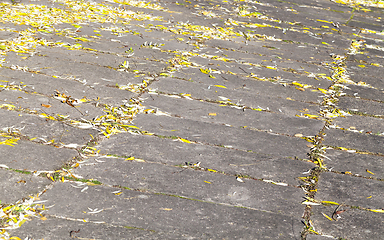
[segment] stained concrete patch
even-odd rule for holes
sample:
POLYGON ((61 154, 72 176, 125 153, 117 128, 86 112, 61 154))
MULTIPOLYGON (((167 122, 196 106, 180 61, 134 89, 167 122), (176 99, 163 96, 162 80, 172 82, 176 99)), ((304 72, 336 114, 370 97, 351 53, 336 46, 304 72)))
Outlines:
POLYGON ((318 185, 318 190, 315 198, 324 201, 331 201, 336 202, 340 204, 345 204, 367 208, 376 209, 382 209, 382 201, 381 201, 384 196, 384 194, 381 190, 384 186, 384 182, 370 179, 366 179, 347 175, 326 172, 321 174, 320 179, 318 185))
POLYGON ((272 156, 280 156, 306 158, 308 151, 306 146, 308 142, 304 139, 266 133, 266 132, 251 131, 243 128, 236 128, 223 125, 207 123, 196 121, 165 116, 158 116, 150 114, 140 114, 134 119, 134 123, 143 130, 160 135, 171 136, 175 136, 187 139, 191 141, 197 141, 207 144, 220 145, 243 150, 250 150, 259 153, 263 153, 272 156))
POLYGON ((23 198, 28 198, 44 190, 46 186, 52 182, 45 178, 35 176, 31 174, 21 173, 9 170, 0 169, 0 179, 6 179, 6 181, 3 181, 0 188, 0 197, 1 203, 6 204, 10 204, 22 199, 23 198))
MULTIPOLYGON (((332 216, 337 206, 314 206, 313 209, 313 214, 311 217, 315 230, 324 235, 326 235, 346 239, 362 239, 377 240, 382 239, 383 230, 382 229, 382 223, 384 220, 384 215, 381 213, 375 213, 367 211, 357 209, 353 209, 344 207, 339 208, 343 210, 347 209, 348 210, 339 214, 340 218, 336 221, 331 221, 324 217, 323 213, 330 217, 332 216)), ((327 238, 320 238, 325 240, 327 238)), ((313 238, 306 238, 309 239, 313 238)))
POLYGON ((384 149, 382 147, 384 143, 384 137, 376 135, 371 135, 356 133, 348 131, 338 130, 332 129, 334 130, 327 130, 325 139, 323 144, 333 146, 339 147, 350 148, 356 150, 366 151, 374 153, 384 153, 384 149), (361 145, 361 141, 365 143, 364 146, 361 145))
POLYGON ((68 162, 78 155, 77 151, 73 149, 61 148, 56 148, 53 146, 45 145, 28 141, 23 140, 19 140, 13 147, 6 145, 0 145, 0 154, 2 157, 0 163, 5 165, 11 168, 22 170, 34 171, 39 170, 51 171, 56 170, 64 164, 68 162))
POLYGON ((46 192, 40 199, 48 200, 47 204, 55 203, 46 213, 52 216, 58 216, 77 219, 83 219, 88 222, 106 222, 113 225, 141 228, 164 232, 171 232, 197 238, 228 238, 232 239, 240 236, 245 239, 263 238, 268 237, 274 239, 298 239, 302 226, 300 219, 292 217, 260 211, 184 199, 165 195, 141 193, 136 191, 122 190, 120 194, 113 194, 119 189, 101 186, 91 186, 85 191, 72 187, 70 183, 56 183, 53 189, 46 192), (98 213, 92 214, 89 208, 103 210, 98 213), (62 198, 56 198, 59 194, 62 198), (87 204, 77 204, 81 202, 87 204))
MULTIPOLYGON (((315 166, 308 162, 281 157, 270 157, 266 155, 206 145, 194 144, 186 144, 180 141, 175 141, 171 139, 164 139, 152 136, 124 134, 120 134, 117 136, 111 136, 110 139, 102 141, 98 147, 100 154, 108 154, 116 156, 125 156, 126 158, 133 157, 144 160, 172 166, 186 166, 186 163, 197 164, 195 163, 200 162, 201 167, 212 169, 234 175, 238 174, 250 176, 254 178, 271 180, 277 182, 282 182, 295 186, 300 184, 300 181, 296 178, 315 166)), ((97 164, 96 161, 89 161, 85 164, 97 164)), ((104 159, 100 157, 101 161, 108 161, 108 159, 104 159)))

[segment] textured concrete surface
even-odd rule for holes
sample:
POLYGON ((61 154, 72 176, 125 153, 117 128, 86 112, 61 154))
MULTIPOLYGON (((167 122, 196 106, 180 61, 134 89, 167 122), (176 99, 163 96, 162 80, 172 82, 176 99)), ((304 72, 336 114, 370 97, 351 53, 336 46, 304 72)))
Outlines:
POLYGON ((197 1, 193 0, 123 1, 22 0, 23 1, 0 1, 0 239, 298 239, 302 240, 345 239, 382 239, 384 215, 383 187, 384 135, 384 87, 382 79, 384 62, 383 1, 333 1, 325 0, 197 1))

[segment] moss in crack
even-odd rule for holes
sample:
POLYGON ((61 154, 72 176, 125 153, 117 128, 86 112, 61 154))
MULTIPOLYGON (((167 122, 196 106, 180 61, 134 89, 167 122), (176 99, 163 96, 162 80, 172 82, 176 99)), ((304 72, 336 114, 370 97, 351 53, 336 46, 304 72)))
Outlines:
POLYGON ((141 230, 145 231, 156 232, 155 230, 146 229, 137 227, 127 226, 123 226, 124 228, 132 230, 134 229, 137 230, 141 230))
POLYGON ((163 139, 178 139, 178 137, 177 136, 173 136, 173 135, 171 136, 167 136, 154 134, 155 136, 163 139))
POLYGON ((370 117, 384 119, 384 116, 383 115, 379 115, 369 114, 365 112, 364 112, 349 110, 348 113, 352 115, 357 115, 359 116, 370 117))
POLYGON ((9 169, 12 171, 24 174, 32 174, 32 172, 24 170, 13 169, 9 169))

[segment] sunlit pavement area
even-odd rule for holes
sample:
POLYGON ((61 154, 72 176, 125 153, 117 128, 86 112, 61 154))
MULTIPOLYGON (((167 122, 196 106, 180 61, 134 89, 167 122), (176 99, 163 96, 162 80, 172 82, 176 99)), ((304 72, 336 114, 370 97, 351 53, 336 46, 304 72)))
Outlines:
POLYGON ((0 2, 0 225, 0 239, 303 239, 314 240, 337 239, 383 239, 384 205, 384 103, 384 19, 384 1, 272 0, 194 0, 124 1, 23 0, 0 2))

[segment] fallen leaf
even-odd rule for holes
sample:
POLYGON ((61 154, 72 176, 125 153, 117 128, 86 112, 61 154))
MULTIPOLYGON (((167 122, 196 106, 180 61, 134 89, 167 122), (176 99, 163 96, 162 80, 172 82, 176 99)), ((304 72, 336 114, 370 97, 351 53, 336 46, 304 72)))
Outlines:
POLYGON ((171 208, 159 208, 162 210, 167 211, 171 211, 173 209, 171 208))
POLYGON ((45 104, 41 104, 41 106, 48 108, 52 107, 50 106, 52 105, 45 104))
POLYGON ((328 220, 333 221, 333 219, 325 214, 323 212, 322 215, 328 219, 328 220))
POLYGON ((375 175, 375 174, 367 169, 366 168, 366 172, 371 173, 369 174, 375 175))
POLYGON ((212 116, 216 116, 218 114, 214 113, 210 113, 207 115, 212 116))

